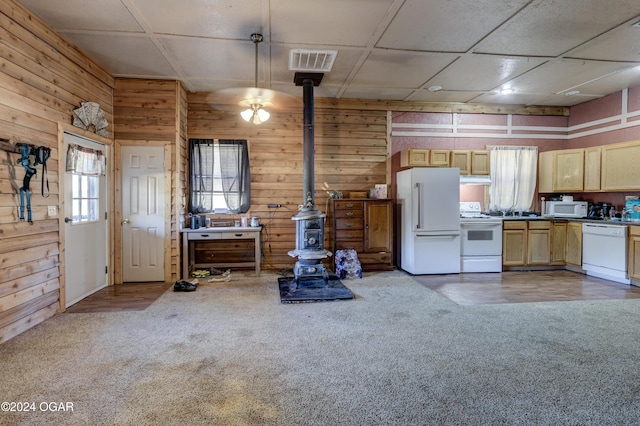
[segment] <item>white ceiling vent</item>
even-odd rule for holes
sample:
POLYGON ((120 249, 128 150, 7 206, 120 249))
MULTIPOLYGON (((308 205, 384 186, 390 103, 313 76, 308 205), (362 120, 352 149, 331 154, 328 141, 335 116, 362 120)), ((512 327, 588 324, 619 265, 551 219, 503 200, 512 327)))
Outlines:
POLYGON ((291 49, 289 57, 289 70, 294 71, 319 72, 329 72, 333 65, 338 52, 335 50, 315 50, 291 49))

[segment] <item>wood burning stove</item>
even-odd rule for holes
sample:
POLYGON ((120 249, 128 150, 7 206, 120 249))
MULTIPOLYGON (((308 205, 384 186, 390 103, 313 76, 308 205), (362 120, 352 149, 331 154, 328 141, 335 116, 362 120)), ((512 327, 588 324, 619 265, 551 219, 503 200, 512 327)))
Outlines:
POLYGON ((288 252, 289 256, 299 258, 294 267, 295 285, 301 286, 305 278, 323 278, 326 284, 328 280, 328 274, 322 260, 333 254, 324 248, 324 223, 326 215, 318 210, 314 203, 314 110, 313 87, 318 86, 323 77, 322 73, 296 73, 294 80, 295 84, 303 87, 304 116, 303 125, 303 203, 299 213, 292 218, 296 223, 296 249, 288 252))

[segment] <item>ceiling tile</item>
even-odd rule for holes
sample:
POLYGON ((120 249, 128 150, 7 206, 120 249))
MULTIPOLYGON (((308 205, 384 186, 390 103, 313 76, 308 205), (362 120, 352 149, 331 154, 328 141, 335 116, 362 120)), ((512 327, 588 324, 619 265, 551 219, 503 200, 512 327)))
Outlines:
POLYGON ((62 5, 57 1, 29 0, 21 0, 21 3, 53 27, 57 29, 76 29, 107 30, 141 32, 142 28, 120 0, 65 0, 62 5))
POLYGON ((349 86, 340 98, 369 99, 394 100, 403 99, 410 95, 412 91, 408 89, 395 89, 387 88, 383 89, 379 88, 370 88, 354 86, 349 86))
POLYGON ((126 76, 177 78, 177 73, 154 44, 149 39, 128 35, 111 35, 72 33, 61 32, 65 37, 115 76, 126 76))
POLYGON ((483 92, 452 91, 444 90, 433 92, 424 89, 414 92, 409 98, 409 100, 414 101, 437 102, 467 102, 483 94, 483 92))
POLYGON ((433 78, 427 82, 427 86, 436 85, 448 89, 468 91, 488 91, 521 74, 536 67, 545 62, 543 59, 537 59, 483 55, 466 55, 461 57, 433 78))
POLYGON ((550 61, 531 71, 511 81, 510 84, 517 92, 551 94, 568 91, 587 82, 626 68, 630 65, 629 64, 563 59, 550 61))
POLYGON ((379 86, 383 88, 418 88, 455 59, 458 55, 452 54, 420 53, 388 50, 381 50, 375 49, 368 57, 351 83, 360 86, 379 86))
POLYGON ((486 53, 514 55, 557 56, 610 29, 640 14, 640 2, 633 0, 604 1, 600 0, 536 0, 485 39, 480 42, 474 51, 486 53))
POLYGON ((262 28, 261 0, 188 0, 188 2, 171 0, 129 0, 144 17, 150 28, 153 32, 166 34, 243 39, 249 40, 252 33, 260 32, 262 28))
POLYGON ((566 55, 568 57, 600 60, 623 61, 634 60, 640 62, 640 26, 634 27, 628 24, 621 28, 607 33, 573 50, 566 55))
POLYGON ((330 44, 348 46, 366 46, 393 3, 393 0, 324 0, 320 2, 316 0, 271 0, 271 39, 275 42, 290 42, 314 44, 330 44))
POLYGON ((460 52, 466 52, 481 39, 525 5, 530 0, 514 0, 506 2, 502 0, 464 0, 436 2, 420 0, 407 0, 384 33, 377 45, 379 47, 418 50, 460 52))

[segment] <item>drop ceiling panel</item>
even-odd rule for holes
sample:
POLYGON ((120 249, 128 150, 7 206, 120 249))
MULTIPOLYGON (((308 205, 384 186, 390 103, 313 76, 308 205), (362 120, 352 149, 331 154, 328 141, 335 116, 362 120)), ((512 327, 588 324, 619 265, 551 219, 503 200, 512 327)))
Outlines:
POLYGON ((544 59, 536 59, 482 55, 466 55, 461 57, 427 83, 426 86, 438 85, 445 89, 451 89, 467 91, 489 91, 509 80, 544 63, 544 59))
POLYGON ((120 0, 66 0, 62 3, 57 1, 29 0, 22 0, 21 3, 53 27, 60 29, 107 30, 141 32, 142 28, 120 0))
POLYGON ((588 81, 594 80, 615 72, 628 68, 629 64, 565 59, 563 60, 553 60, 511 81, 511 85, 517 92, 550 94, 572 90, 588 81))
POLYGON ((384 100, 388 100, 403 99, 410 95, 412 91, 408 89, 374 88, 368 88, 353 86, 349 86, 347 90, 342 94, 341 98, 379 99, 384 100))
MULTIPOLYGON (((164 39, 162 43, 171 57, 175 60, 190 78, 225 80, 237 82, 231 85, 236 86, 243 82, 253 86, 255 78, 255 45, 250 41, 236 41, 201 38, 189 38, 173 37, 164 39)), ((259 63, 259 81, 264 80, 264 73, 265 69, 263 55, 259 63)))
POLYGON ((577 90, 584 94, 610 94, 626 88, 638 86, 640 85, 640 66, 635 66, 616 73, 611 74, 606 77, 576 87, 577 90))
POLYGON ((417 54, 413 52, 386 50, 375 50, 368 57, 351 83, 358 86, 377 86, 381 88, 418 88, 446 66, 458 57, 454 54, 443 54, 427 53, 417 54))
POLYGON ((331 44, 341 46, 366 46, 392 4, 393 0, 286 0, 271 0, 270 4, 271 18, 271 38, 273 42, 286 43, 331 44))
POLYGON ((635 0, 599 1, 571 0, 552 1, 537 0, 514 17, 484 40, 475 48, 476 52, 503 54, 514 54, 544 56, 557 56, 606 31, 640 14, 640 2, 635 0))
POLYGON ((621 61, 634 60, 640 62, 640 26, 634 27, 628 23, 618 30, 607 33, 582 46, 575 49, 567 54, 568 57, 601 60, 621 61))
POLYGON ((436 92, 432 92, 425 89, 414 92, 409 98, 409 99, 413 101, 438 102, 468 102, 483 94, 483 92, 452 91, 443 90, 436 92))
POLYGON ((177 79, 177 73, 160 51, 149 39, 141 37, 128 35, 110 35, 75 33, 68 33, 62 32, 62 35, 113 74, 121 76, 157 77, 177 79))
POLYGON ((152 31, 159 33, 188 35, 206 37, 219 37, 241 39, 249 39, 251 33, 261 30, 262 22, 262 0, 218 0, 214 1, 200 0, 177 1, 173 0, 129 0, 142 15, 152 31))
POLYGON ((377 46, 398 49, 461 52, 465 52, 529 1, 530 0, 514 0, 506 2, 502 0, 464 0, 435 2, 420 0, 407 0, 384 33, 377 46))

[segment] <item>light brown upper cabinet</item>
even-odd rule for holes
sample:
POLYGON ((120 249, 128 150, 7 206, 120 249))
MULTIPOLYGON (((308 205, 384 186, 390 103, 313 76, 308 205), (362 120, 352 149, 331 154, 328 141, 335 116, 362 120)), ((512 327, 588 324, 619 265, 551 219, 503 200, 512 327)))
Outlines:
POLYGON ((449 167, 450 161, 450 150, 442 149, 431 149, 429 153, 429 165, 435 167, 449 167))
POLYGON ((583 191, 584 185, 584 149, 569 149, 567 150, 546 151, 539 154, 539 172, 538 191, 542 193, 549 192, 570 192, 583 191))
POLYGON ((401 167, 428 166, 429 166, 429 149, 424 149, 413 148, 409 149, 401 150, 401 167))
POLYGON ((602 148, 599 146, 585 149, 585 158, 584 181, 584 191, 591 192, 596 191, 600 191, 601 187, 601 156, 602 148))
POLYGON ((460 175, 470 175, 472 166, 471 159, 471 151, 465 150, 452 150, 450 154, 450 166, 456 168, 460 168, 460 175))
POLYGON ((602 158, 601 189, 604 191, 637 191, 640 187, 640 146, 640 141, 635 141, 631 142, 602 146, 602 158))
POLYGON ((490 156, 489 151, 485 150, 479 150, 477 151, 471 151, 471 174, 476 175, 490 175, 490 156))

